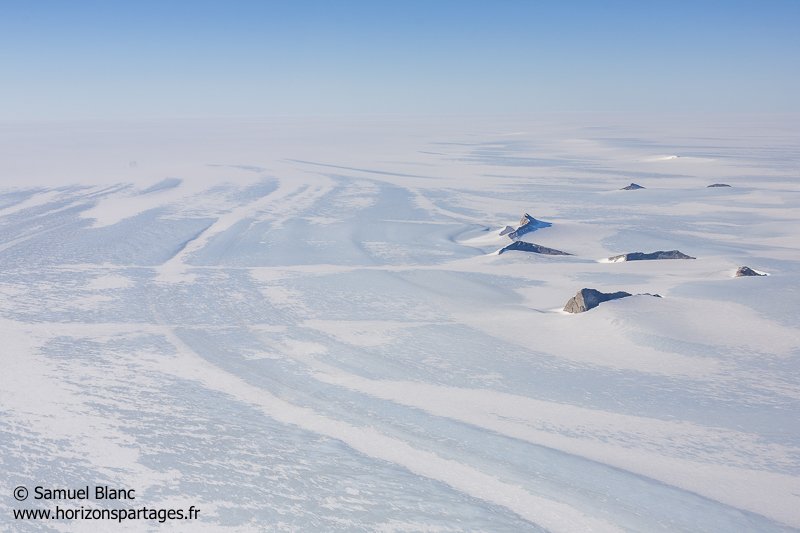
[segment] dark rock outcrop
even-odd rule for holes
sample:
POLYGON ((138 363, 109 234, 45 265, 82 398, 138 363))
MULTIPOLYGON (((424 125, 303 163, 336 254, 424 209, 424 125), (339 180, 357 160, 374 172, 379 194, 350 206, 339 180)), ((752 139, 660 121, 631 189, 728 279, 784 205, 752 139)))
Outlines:
POLYGON ((499 255, 505 252, 514 250, 549 255, 573 255, 562 251, 523 241, 516 241, 497 251, 498 255, 499 255))
POLYGON ((731 187, 731 185, 722 183, 717 183, 709 185, 708 184, 707 188, 712 188, 727 187, 731 187))
POLYGON ((766 276, 766 274, 760 273, 754 270, 747 266, 742 266, 737 269, 735 275, 736 277, 757 276, 766 276))
POLYGON ((650 253, 634 252, 615 256, 608 258, 609 261, 614 262, 648 260, 677 259, 696 259, 677 250, 673 250, 669 251, 658 251, 650 253))
MULTIPOLYGON (((577 292, 577 294, 568 301, 563 310, 570 313, 579 313, 587 311, 596 307, 601 303, 612 300, 633 296, 632 294, 624 291, 620 291, 612 293, 604 293, 595 289, 583 288, 577 292)), ((637 296, 649 296, 661 298, 659 294, 644 293, 637 296)))
POLYGON ((608 301, 632 296, 631 293, 620 291, 612 293, 604 293, 595 289, 583 288, 578 291, 576 295, 569 300, 564 307, 564 311, 571 313, 581 313, 597 307, 600 303, 608 301))
POLYGON ((635 183, 632 183, 620 189, 621 190, 633 190, 644 189, 646 188, 642 186, 635 183))
POLYGON ((522 217, 517 228, 513 231, 507 234, 510 239, 517 240, 523 235, 539 229, 552 226, 552 224, 550 223, 538 220, 526 213, 522 217))

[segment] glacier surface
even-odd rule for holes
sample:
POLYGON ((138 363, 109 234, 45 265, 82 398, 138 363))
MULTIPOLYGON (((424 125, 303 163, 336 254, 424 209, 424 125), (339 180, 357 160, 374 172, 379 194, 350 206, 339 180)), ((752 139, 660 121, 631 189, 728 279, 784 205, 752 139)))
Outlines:
MULTIPOLYGON (((800 149, 798 130, 783 120, 696 120, 551 117, 547 119, 352 120, 285 120, 5 126, 0 132, 0 456, 7 495, 0 499, 0 526, 20 531, 94 531, 95 523, 79 521, 13 521, 13 486, 79 487, 96 484, 137 489, 137 505, 201 508, 199 520, 169 523, 170 531, 785 531, 800 527, 800 149), (492 253, 512 242, 500 232, 526 212, 551 224, 519 238, 575 255, 547 256, 522 252, 492 253), (659 294, 664 298, 625 298, 572 317, 559 310, 581 287, 659 294), (633 250, 683 250, 697 260, 608 263, 602 259, 633 250), (747 264, 770 277, 733 278, 736 267, 747 264), (633 194, 618 189, 632 180, 647 187, 633 194), (721 180, 732 188, 706 188, 721 180)), ((133 530, 159 529, 157 522, 126 523, 133 530)))

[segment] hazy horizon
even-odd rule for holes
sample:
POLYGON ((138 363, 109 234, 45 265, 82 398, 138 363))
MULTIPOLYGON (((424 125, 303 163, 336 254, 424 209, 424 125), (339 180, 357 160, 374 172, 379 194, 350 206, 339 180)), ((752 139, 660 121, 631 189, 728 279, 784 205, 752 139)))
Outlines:
POLYGON ((0 120, 44 120, 398 114, 519 114, 549 112, 662 113, 799 113, 800 76, 798 67, 800 4, 793 2, 683 2, 666 4, 619 2, 405 2, 401 4, 358 2, 225 2, 138 2, 134 5, 84 2, 5 2, 0 13, 0 65, 7 77, 0 89, 0 120))

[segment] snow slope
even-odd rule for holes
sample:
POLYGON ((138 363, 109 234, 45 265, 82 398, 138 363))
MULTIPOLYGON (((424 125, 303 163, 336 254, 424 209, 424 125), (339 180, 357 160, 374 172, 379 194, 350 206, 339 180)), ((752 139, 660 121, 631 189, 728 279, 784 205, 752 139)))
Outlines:
MULTIPOLYGON (((594 116, 499 119, 201 122, 7 125, 0 130, 0 332, 3 372, 0 382, 0 458, 8 496, 0 499, 0 530, 96 531, 92 521, 13 521, 12 487, 109 485, 136 489, 140 506, 201 508, 199 520, 169 523, 170 531, 783 531, 800 528, 800 209, 799 138, 789 119, 641 120, 594 116), (499 233, 526 212, 552 224, 520 238, 573 256, 493 252, 512 241, 499 233), (575 316, 559 310, 581 288, 661 294, 663 298, 625 298, 575 316), (600 261, 625 252, 677 249, 698 258, 692 261, 600 261), (771 274, 767 277, 731 278, 741 264, 771 274), (633 194, 618 189, 632 180, 647 187, 633 194), (722 180, 732 188, 705 188, 722 180)), ((158 530, 157 522, 124 523, 128 530, 158 530)), ((81 502, 90 506, 120 507, 117 502, 81 502)))

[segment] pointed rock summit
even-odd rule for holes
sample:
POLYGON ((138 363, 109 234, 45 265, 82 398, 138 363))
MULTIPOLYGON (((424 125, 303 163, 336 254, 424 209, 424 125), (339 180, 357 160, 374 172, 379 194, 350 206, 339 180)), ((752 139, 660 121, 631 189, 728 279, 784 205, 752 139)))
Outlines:
POLYGON ((522 217, 517 228, 514 231, 507 233, 508 237, 513 240, 518 240, 523 234, 529 233, 538 229, 552 226, 552 224, 547 222, 541 221, 536 219, 527 213, 525 213, 522 217))
POLYGON ((527 225, 527 224, 537 222, 537 220, 527 213, 524 213, 520 220, 517 227, 521 227, 527 225))
POLYGON ((576 295, 567 302, 563 310, 569 313, 581 313, 597 307, 600 303, 608 301, 632 296, 631 293, 620 291, 612 293, 604 293, 595 289, 587 288, 583 288, 578 291, 576 295))
POLYGON ((629 185, 622 188, 619 190, 633 190, 644 189, 646 188, 642 186, 635 183, 630 183, 629 185))
POLYGON ((689 256, 677 250, 670 251, 658 251, 650 253, 634 252, 610 257, 607 261, 614 262, 619 262, 645 260, 679 259, 696 259, 695 257, 689 256))
POLYGON ((759 276, 766 276, 767 274, 756 271, 747 266, 742 266, 737 269, 735 276, 736 277, 759 276))

